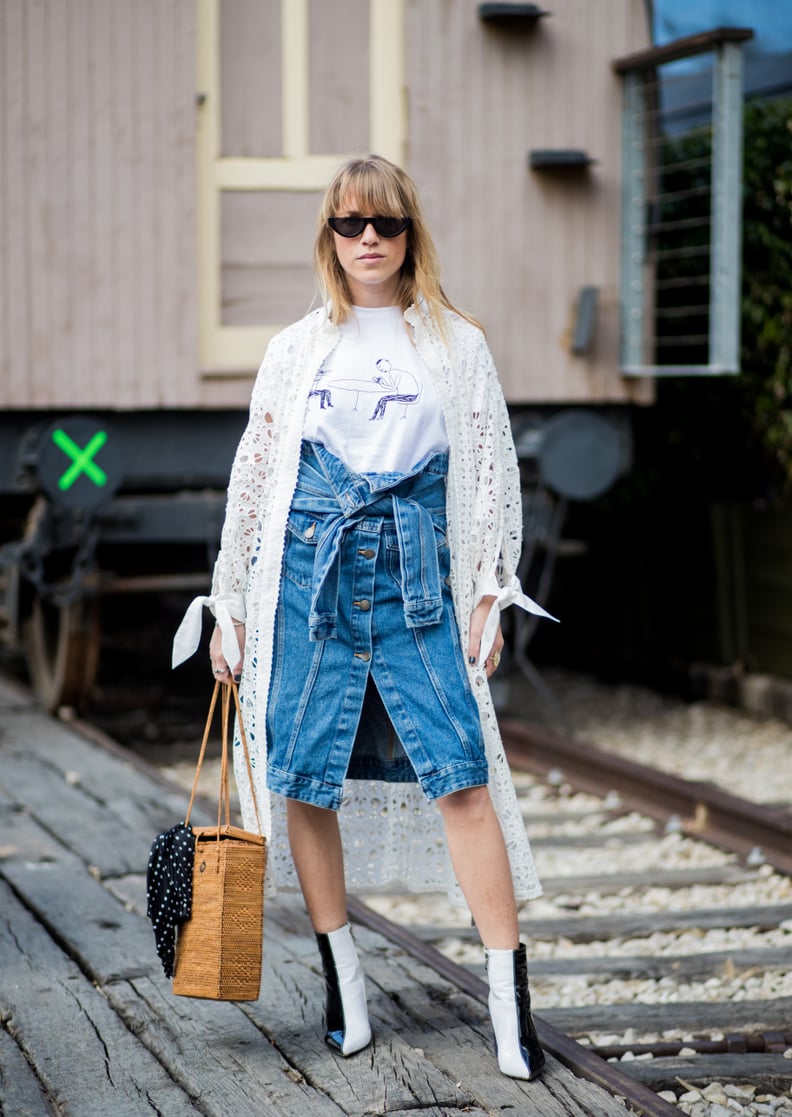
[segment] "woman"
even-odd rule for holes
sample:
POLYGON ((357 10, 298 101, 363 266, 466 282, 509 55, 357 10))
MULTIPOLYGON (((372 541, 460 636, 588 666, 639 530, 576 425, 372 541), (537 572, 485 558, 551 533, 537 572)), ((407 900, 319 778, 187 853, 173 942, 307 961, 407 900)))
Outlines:
MULTIPOLYGON (((326 1040, 346 1056, 371 1042, 363 975, 347 922, 346 886, 362 889, 461 889, 485 946, 499 1067, 510 1077, 533 1078, 545 1061, 530 1014, 524 947, 518 940, 517 903, 541 893, 497 728, 486 678, 497 668, 503 643, 498 612, 510 603, 547 615, 521 592, 515 573, 521 542, 520 480, 505 404, 482 330, 448 302, 439 285, 436 255, 414 185, 405 172, 379 156, 346 163, 329 186, 319 216, 314 265, 325 304, 272 339, 253 390, 250 419, 235 457, 212 596, 195 600, 177 638, 176 663, 197 646, 201 603, 209 604, 217 620, 209 648, 215 677, 238 680, 270 845, 270 884, 301 888, 317 939, 327 983, 326 1040)), ((253 812, 240 779, 243 816, 250 825, 253 812)))

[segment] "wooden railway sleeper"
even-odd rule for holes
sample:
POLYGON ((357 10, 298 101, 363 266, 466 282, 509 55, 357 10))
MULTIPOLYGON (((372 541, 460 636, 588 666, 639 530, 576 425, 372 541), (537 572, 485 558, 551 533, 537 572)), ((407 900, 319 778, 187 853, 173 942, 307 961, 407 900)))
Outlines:
POLYGON ((715 1054, 782 1053, 792 1046, 792 1032, 771 1031, 752 1034, 731 1033, 721 1040, 660 1041, 643 1043, 598 1045, 592 1045, 591 1050, 604 1059, 620 1059, 629 1052, 636 1056, 650 1054, 655 1057, 677 1056, 684 1049, 693 1051, 698 1054, 715 1054))
MULTIPOLYGON (((629 1111, 645 1117, 678 1117, 678 1110, 648 1088, 626 1076, 618 1067, 603 1060, 592 1049, 582 1045, 536 1016, 534 1020, 543 1049, 570 1069, 577 1076, 596 1083, 613 1095, 622 1096, 629 1104, 629 1111)), ((448 958, 434 947, 420 939, 409 930, 375 911, 357 897, 349 897, 348 908, 350 919, 377 932, 432 968, 467 994, 486 1004, 488 993, 487 983, 469 970, 448 958)))

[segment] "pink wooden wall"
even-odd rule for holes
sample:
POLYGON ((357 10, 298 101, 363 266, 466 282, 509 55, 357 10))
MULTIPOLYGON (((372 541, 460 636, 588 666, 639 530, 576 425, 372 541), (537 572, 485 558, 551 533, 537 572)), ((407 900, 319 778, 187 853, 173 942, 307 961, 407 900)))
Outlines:
MULTIPOLYGON (((246 406, 256 362, 226 381, 205 375, 198 352, 198 261, 196 215, 196 0, 3 0, 0 4, 0 407, 246 406)), ((515 402, 590 402, 650 400, 651 383, 627 381, 618 372, 618 285, 620 178, 620 82, 611 69, 611 59, 648 45, 644 0, 545 0, 551 14, 530 31, 498 31, 479 21, 476 0, 405 0, 405 162, 417 180, 440 248, 447 293, 484 323, 509 399, 515 402), (526 166, 531 148, 585 148, 598 162, 585 174, 544 176, 526 166), (582 285, 597 286, 600 306, 593 346, 583 357, 569 352, 575 301, 582 285)), ((305 312, 313 296, 310 255, 318 193, 228 192, 221 201, 221 322, 235 327, 291 320, 305 312)), ((221 0, 222 155, 263 157, 280 154, 280 0, 221 0)), ((367 150, 367 0, 310 0, 311 134, 315 152, 367 150)))
POLYGON ((2 0, 0 7, 0 407, 168 406, 188 404, 197 398, 194 103, 195 17, 193 0, 2 0))
POLYGON ((441 251, 447 293, 484 323, 508 398, 513 401, 599 401, 649 397, 651 384, 624 381, 618 370, 618 327, 619 227, 621 159, 620 81, 611 71, 611 60, 650 44, 643 0, 547 0, 540 5, 551 12, 532 30, 516 32, 483 25, 477 17, 478 3, 410 0, 408 21, 409 165, 419 183, 441 251), (584 356, 572 356, 569 347, 578 290, 587 284, 599 288, 599 313, 592 350, 584 356), (597 161, 588 172, 543 174, 527 169, 528 151, 542 148, 583 149, 597 161))

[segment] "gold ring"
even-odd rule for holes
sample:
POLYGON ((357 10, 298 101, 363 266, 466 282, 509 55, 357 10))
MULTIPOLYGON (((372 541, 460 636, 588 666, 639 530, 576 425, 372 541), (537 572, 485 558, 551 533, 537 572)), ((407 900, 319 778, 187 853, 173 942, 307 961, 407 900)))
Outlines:
POLYGON ((501 658, 500 652, 496 652, 490 657, 490 661, 493 665, 493 669, 497 669, 499 665, 501 658))

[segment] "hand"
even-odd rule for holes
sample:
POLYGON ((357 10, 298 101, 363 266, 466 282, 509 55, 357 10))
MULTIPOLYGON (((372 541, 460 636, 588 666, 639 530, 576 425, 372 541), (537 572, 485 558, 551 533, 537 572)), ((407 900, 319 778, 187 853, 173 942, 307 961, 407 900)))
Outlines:
MULTIPOLYGON (((496 599, 494 596, 484 596, 473 611, 471 618, 468 651, 468 659, 471 664, 479 663, 481 652, 481 641, 483 629, 491 608, 496 599)), ((492 648, 487 654, 487 659, 484 665, 487 677, 491 676, 497 668, 504 643, 502 631, 499 624, 492 648)))
MULTIPOLYGON (((214 679, 225 684, 230 683, 232 676, 227 662, 222 650, 222 634, 218 624, 216 624, 210 641, 210 658, 214 679)), ((236 622, 235 629, 239 645, 240 655, 239 660, 233 670, 233 678, 236 683, 240 681, 245 648, 246 632, 245 626, 236 622)))

